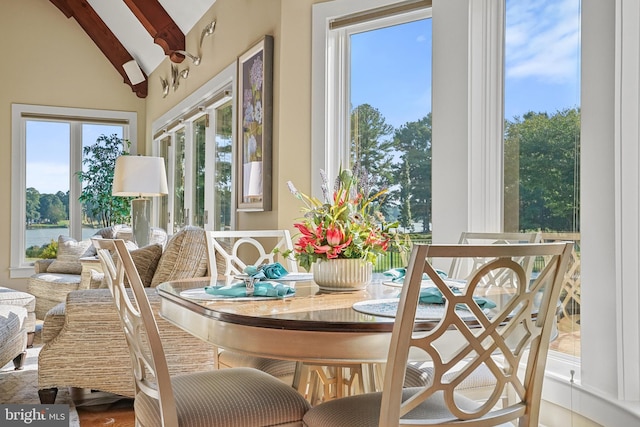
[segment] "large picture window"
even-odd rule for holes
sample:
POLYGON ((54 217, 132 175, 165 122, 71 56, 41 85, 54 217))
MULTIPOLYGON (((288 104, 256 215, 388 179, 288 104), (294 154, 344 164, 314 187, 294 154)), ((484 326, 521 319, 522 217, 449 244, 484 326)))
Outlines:
MULTIPOLYGON (((413 241, 430 241, 432 229, 431 210, 431 77, 432 37, 430 2, 402 2, 396 8, 376 7, 380 2, 353 2, 348 13, 332 15, 330 11, 321 19, 317 18, 317 26, 324 22, 324 28, 315 29, 314 34, 324 33, 329 54, 323 67, 327 74, 325 80, 335 85, 327 88, 326 104, 317 104, 326 98, 315 98, 313 108, 323 108, 323 112, 313 113, 314 117, 327 117, 326 121, 316 123, 313 130, 313 170, 327 170, 327 177, 335 176, 340 168, 360 168, 369 173, 371 190, 389 189, 388 196, 381 202, 381 210, 387 220, 398 220, 403 231, 411 233, 413 241)), ((380 271, 393 264, 392 258, 378 262, 376 269, 380 271)), ((316 5, 318 14, 322 15, 322 6, 316 5)))
POLYGON ((132 141, 131 149, 135 152, 136 114, 131 113, 13 104, 12 109, 13 142, 12 165, 12 251, 11 255, 12 277, 21 277, 32 273, 33 262, 43 257, 51 243, 57 241, 59 235, 68 235, 80 241, 95 233, 95 228, 100 226, 99 219, 91 216, 89 209, 83 209, 78 199, 83 187, 77 175, 83 168, 83 148, 95 144, 102 135, 132 141))

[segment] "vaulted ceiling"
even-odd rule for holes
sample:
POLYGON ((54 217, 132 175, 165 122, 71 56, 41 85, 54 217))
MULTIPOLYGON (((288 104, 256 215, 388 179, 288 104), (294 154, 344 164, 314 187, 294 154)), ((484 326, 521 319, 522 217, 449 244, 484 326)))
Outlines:
POLYGON ((130 85, 138 97, 144 98, 147 94, 148 81, 146 77, 157 68, 167 55, 172 62, 179 63, 185 59, 185 36, 210 8, 216 0, 50 0, 66 17, 75 19, 122 76, 126 84, 130 85), (138 67, 142 72, 141 81, 136 81, 133 73, 125 71, 123 65, 128 63, 127 68, 136 71, 138 67))

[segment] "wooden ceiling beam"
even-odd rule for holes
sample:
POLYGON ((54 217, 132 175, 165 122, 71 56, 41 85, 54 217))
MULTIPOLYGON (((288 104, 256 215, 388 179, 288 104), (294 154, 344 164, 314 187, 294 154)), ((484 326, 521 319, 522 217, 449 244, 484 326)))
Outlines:
POLYGON ((52 4, 59 8, 67 18, 73 17, 94 42, 124 79, 124 82, 129 85, 139 98, 146 98, 148 91, 148 80, 146 74, 144 81, 135 85, 132 84, 122 65, 134 59, 133 58, 98 15, 86 0, 50 0, 52 4))
POLYGON ((175 63, 181 63, 185 57, 175 51, 185 51, 186 47, 185 36, 175 22, 162 6, 158 0, 124 0, 125 3, 153 38, 155 43, 162 47, 165 55, 169 56, 170 60, 175 63))

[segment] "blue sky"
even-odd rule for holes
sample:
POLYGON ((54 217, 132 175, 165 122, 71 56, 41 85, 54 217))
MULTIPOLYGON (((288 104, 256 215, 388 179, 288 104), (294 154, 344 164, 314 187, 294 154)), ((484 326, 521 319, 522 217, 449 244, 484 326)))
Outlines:
MULTIPOLYGON (((579 105, 579 0, 507 0, 506 21, 505 62, 505 118, 510 119, 530 111, 551 113, 579 105)), ((352 106, 368 103, 380 111, 388 123, 395 127, 423 118, 431 109, 431 20, 425 20, 352 36, 352 81, 351 92, 352 106)))
MULTIPOLYGON (((69 176, 70 155, 69 142, 70 127, 64 123, 29 121, 26 132, 28 141, 26 154, 27 160, 26 186, 35 188, 41 193, 55 193, 59 191, 67 192, 71 181, 78 178, 69 176)), ((122 137, 122 126, 116 126, 85 124, 82 128, 82 137, 85 145, 90 145, 96 142, 97 138, 102 134, 111 135, 115 133, 122 137)))

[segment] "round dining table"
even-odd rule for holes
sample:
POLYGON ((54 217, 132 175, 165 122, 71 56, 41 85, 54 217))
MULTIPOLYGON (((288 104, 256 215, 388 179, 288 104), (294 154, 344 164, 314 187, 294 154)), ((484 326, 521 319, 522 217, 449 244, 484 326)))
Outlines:
MULTIPOLYGON (((395 318, 387 307, 396 304, 401 290, 401 283, 393 283, 383 274, 374 274, 374 280, 362 290, 342 291, 324 291, 310 279, 287 283, 295 289, 295 294, 284 298, 217 298, 204 292, 204 287, 225 285, 225 279, 200 278, 171 281, 156 286, 161 300, 160 315, 172 323, 198 337, 211 343, 220 348, 250 355, 315 364, 385 363, 395 318), (361 308, 379 307, 388 309, 377 315, 361 308)), ((441 319, 444 309, 416 321, 415 330, 431 330, 441 319)), ((416 360, 424 360, 424 353, 415 354, 416 360)), ((459 341, 452 336, 452 346, 459 341)))

